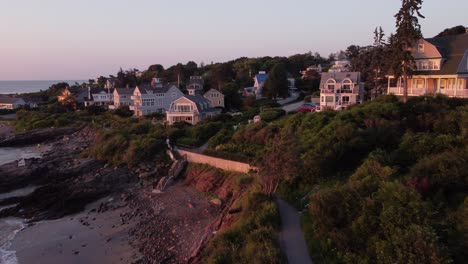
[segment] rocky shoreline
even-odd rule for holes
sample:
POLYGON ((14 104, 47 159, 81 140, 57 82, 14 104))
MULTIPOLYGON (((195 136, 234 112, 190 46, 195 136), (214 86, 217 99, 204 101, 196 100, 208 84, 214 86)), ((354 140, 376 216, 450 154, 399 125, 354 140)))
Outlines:
MULTIPOLYGON (((212 203, 210 198, 203 194, 206 190, 201 190, 193 180, 185 182, 177 182, 165 192, 157 194, 153 192, 158 180, 166 175, 171 165, 154 163, 141 164, 134 169, 111 167, 104 162, 82 157, 81 153, 94 142, 95 134, 90 128, 69 128, 50 133, 51 137, 44 141, 38 140, 33 142, 50 145, 50 150, 40 159, 27 159, 25 166, 21 167, 15 162, 0 166, 0 174, 2 178, 0 185, 0 194, 33 185, 40 186, 29 195, 0 199, 0 207, 7 208, 0 211, 0 217, 16 217, 25 219, 32 230, 20 232, 19 238, 28 233, 34 234, 35 224, 55 219, 64 225, 77 226, 74 222, 62 223, 69 217, 86 213, 96 215, 91 218, 81 217, 80 224, 87 227, 93 227, 93 222, 108 216, 109 212, 118 211, 118 215, 110 214, 118 224, 111 226, 110 230, 131 224, 127 230, 128 242, 137 253, 132 253, 133 258, 126 258, 127 263, 184 263, 193 262, 193 254, 198 251, 201 242, 223 210, 223 205, 216 203, 212 203), (95 204, 93 208, 88 209, 91 204, 95 204)), ((18 139, 11 137, 7 141, 22 145, 26 138, 36 135, 44 135, 45 132, 36 131, 29 135, 22 133, 18 139)), ((63 260, 64 255, 56 251, 54 256, 63 260)), ((23 252, 37 252, 32 248, 23 252)), ((16 242, 16 246, 21 249, 21 243, 16 242)), ((50 256, 45 257, 49 260, 54 258, 50 256)), ((26 259, 32 257, 26 253, 26 259)), ((70 258, 77 257, 71 253, 70 258)), ((80 253, 81 259, 85 257, 80 253)))

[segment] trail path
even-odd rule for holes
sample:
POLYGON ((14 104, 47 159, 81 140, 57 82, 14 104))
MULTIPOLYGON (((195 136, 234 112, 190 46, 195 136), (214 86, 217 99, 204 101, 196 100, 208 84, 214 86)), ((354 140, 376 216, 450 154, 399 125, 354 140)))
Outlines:
POLYGON ((307 247, 302 229, 300 223, 299 215, 295 208, 290 205, 284 201, 278 198, 277 202, 281 218, 280 246, 283 252, 287 258, 289 264, 312 264, 312 261, 308 253, 307 247))

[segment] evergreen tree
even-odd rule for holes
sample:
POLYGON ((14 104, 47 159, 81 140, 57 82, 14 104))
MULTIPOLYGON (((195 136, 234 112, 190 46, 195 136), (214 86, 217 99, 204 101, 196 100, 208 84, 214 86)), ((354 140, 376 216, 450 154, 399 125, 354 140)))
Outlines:
POLYGON ((392 41, 392 57, 393 59, 392 68, 397 79, 401 77, 404 79, 403 93, 404 101, 406 103, 408 95, 407 82, 408 78, 412 73, 415 68, 414 58, 412 57, 411 50, 414 44, 418 39, 422 38, 421 27, 419 23, 419 18, 424 18, 420 11, 423 0, 402 0, 402 6, 398 13, 395 15, 396 21, 396 27, 397 29, 392 41))
POLYGON ((262 91, 263 95, 267 96, 267 97, 275 99, 279 97, 287 97, 289 93, 289 86, 286 69, 284 63, 275 64, 269 74, 268 78, 265 83, 262 91))

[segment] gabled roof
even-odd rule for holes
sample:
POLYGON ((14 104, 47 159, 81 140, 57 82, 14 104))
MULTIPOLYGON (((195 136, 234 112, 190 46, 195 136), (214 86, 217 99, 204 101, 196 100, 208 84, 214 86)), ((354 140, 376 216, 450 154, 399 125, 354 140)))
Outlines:
POLYGON ((268 76, 268 74, 264 73, 258 73, 260 74, 256 74, 255 77, 255 78, 259 84, 265 82, 267 80, 268 76))
POLYGON ((428 75, 438 75, 451 74, 464 73, 468 71, 465 66, 465 71, 461 71, 463 67, 462 63, 465 58, 466 54, 468 50, 468 33, 459 35, 440 37, 425 39, 428 42, 435 46, 441 54, 443 58, 442 66, 440 70, 428 71, 421 71, 417 73, 428 75))
POLYGON ((132 95, 134 92, 135 88, 115 88, 115 90, 120 96, 121 94, 132 95))
POLYGON ((457 73, 460 74, 468 74, 468 48, 466 52, 465 50, 465 53, 457 69, 457 73))
POLYGON ((213 88, 212 88, 205 93, 203 94, 205 95, 213 93, 218 93, 222 95, 225 95, 218 90, 213 88))
MULTIPOLYGON (((108 92, 108 89, 106 88, 91 88, 90 90, 91 94, 98 94, 103 92, 106 93, 108 92)), ((109 93, 113 93, 114 92, 114 88, 110 88, 112 89, 109 89, 109 93)))
POLYGON ((141 94, 154 93, 152 94, 161 93, 166 93, 172 88, 178 88, 174 85, 165 85, 161 87, 153 87, 149 85, 144 85, 142 86, 138 86, 139 89, 141 94))
POLYGON ((202 96, 197 94, 198 95, 185 95, 181 97, 174 101, 174 102, 184 99, 188 100, 192 102, 196 105, 199 112, 213 112, 218 109, 216 109, 211 107, 211 103, 209 100, 202 96))
POLYGON ((354 83, 356 84, 360 82, 360 72, 335 72, 337 73, 329 72, 324 72, 326 73, 321 73, 321 81, 320 85, 322 86, 324 84, 330 79, 332 79, 339 83, 343 82, 345 79, 349 79, 354 83))

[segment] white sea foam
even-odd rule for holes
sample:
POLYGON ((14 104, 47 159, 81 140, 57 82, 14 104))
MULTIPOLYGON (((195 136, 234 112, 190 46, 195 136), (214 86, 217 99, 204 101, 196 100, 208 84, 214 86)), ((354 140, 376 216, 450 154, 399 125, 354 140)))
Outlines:
POLYGON ((0 234, 2 234, 0 237, 0 264, 17 264, 18 262, 16 255, 16 252, 10 249, 12 242, 17 233, 25 227, 24 223, 21 219, 15 218, 4 218, 0 220, 0 234))

